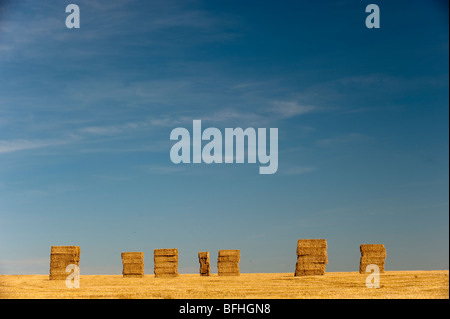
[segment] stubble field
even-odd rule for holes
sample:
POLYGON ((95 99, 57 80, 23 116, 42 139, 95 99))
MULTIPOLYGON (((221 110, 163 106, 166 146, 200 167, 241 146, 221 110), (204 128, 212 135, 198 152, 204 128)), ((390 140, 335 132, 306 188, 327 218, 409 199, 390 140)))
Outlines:
POLYGON ((398 298, 405 299, 449 299, 449 270, 445 271, 390 271, 380 274, 380 288, 367 288, 365 284, 366 275, 355 272, 335 272, 327 273, 323 276, 314 276, 296 277, 291 273, 244 273, 237 277, 219 277, 216 273, 208 277, 203 277, 197 274, 181 274, 176 278, 156 278, 152 275, 146 275, 142 278, 124 278, 120 275, 80 275, 80 288, 67 288, 64 280, 49 280, 47 275, 0 275, 0 298, 27 299, 31 298, 48 299, 72 298, 83 299, 95 298, 100 299, 109 299, 113 298, 126 299, 234 299, 342 299, 394 299, 398 298))

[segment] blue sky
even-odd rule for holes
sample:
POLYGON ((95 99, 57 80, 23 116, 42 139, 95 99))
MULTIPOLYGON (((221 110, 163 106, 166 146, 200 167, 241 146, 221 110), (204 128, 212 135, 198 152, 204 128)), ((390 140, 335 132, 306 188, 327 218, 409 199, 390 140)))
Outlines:
POLYGON ((50 245, 79 245, 81 249, 81 274, 121 274, 121 251, 144 251, 146 273, 153 273, 152 253, 155 248, 178 248, 180 253, 179 273, 198 273, 197 251, 210 251, 215 272, 215 257, 219 249, 241 249, 241 272, 294 272, 296 241, 300 238, 327 238, 329 261, 327 271, 358 271, 360 243, 384 243, 388 251, 386 270, 448 269, 449 259, 449 148, 448 3, 437 1, 374 1, 381 9, 381 29, 367 29, 365 23, 367 1, 133 1, 0 1, 0 274, 48 274, 50 245), (170 160, 170 131, 178 126, 192 130, 192 120, 201 119, 203 127, 279 128, 279 168, 275 175, 258 175, 258 164, 202 164, 174 165, 170 160), (65 28, 65 6, 75 2, 81 10, 81 29, 65 28))

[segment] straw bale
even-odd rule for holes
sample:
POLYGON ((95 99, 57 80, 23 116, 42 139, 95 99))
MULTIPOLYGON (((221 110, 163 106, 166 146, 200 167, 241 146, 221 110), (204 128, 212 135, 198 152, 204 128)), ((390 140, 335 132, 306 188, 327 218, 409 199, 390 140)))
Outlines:
POLYGON ((171 248, 173 249, 155 249, 154 252, 154 256, 178 256, 178 250, 175 248, 171 248))
POLYGON ((385 258, 387 256, 386 251, 379 251, 377 252, 370 251, 366 252, 361 252, 361 256, 364 257, 376 257, 385 258))
POLYGON ((79 255, 80 253, 80 247, 78 246, 51 246, 51 254, 56 254, 73 253, 79 255))
POLYGON ((130 274, 140 274, 144 272, 144 264, 142 263, 124 263, 123 266, 123 273, 130 274))
POLYGON ((160 262, 177 262, 178 260, 178 256, 154 256, 154 261, 155 263, 160 262))
POLYGON ((210 274, 210 268, 208 267, 206 268, 201 268, 200 270, 200 274, 205 276, 209 276, 210 274))
POLYGON ((209 276, 210 274, 210 263, 209 252, 199 252, 198 254, 199 258, 200 268, 200 275, 205 276, 209 276))
POLYGON ((49 280, 63 280, 67 278, 70 274, 70 272, 66 272, 66 267, 71 264, 79 266, 80 256, 80 246, 51 246, 50 261, 50 267, 49 280))
POLYGON ((129 257, 125 259, 122 259, 122 262, 123 264, 128 263, 144 263, 144 260, 141 258, 135 258, 129 257))
POLYGON ((175 267, 179 264, 176 262, 157 262, 159 263, 155 263, 154 266, 157 267, 161 268, 166 267, 175 267))
POLYGON ((324 264, 312 264, 314 263, 306 264, 301 264, 297 263, 296 266, 296 271, 299 270, 316 270, 325 271, 326 267, 326 265, 324 264))
POLYGON ((141 259, 139 260, 144 260, 144 253, 142 252, 122 252, 121 255, 121 259, 124 260, 136 260, 141 259))
POLYGON ((218 258, 218 262, 223 262, 221 261, 225 262, 228 261, 239 262, 240 260, 240 256, 219 256, 218 258))
POLYGON ((318 248, 327 248, 327 243, 326 239, 299 239, 297 243, 297 247, 301 247, 318 248))
POLYGON ((237 262, 227 261, 223 261, 221 262, 217 262, 217 267, 226 266, 224 267, 231 266, 237 266, 240 264, 237 262))
POLYGON ((77 261, 54 261, 50 263, 50 269, 64 269, 65 272, 66 267, 71 264, 75 264, 75 265, 79 266, 79 262, 77 261))
POLYGON ((325 271, 319 270, 296 270, 294 275, 297 276, 313 276, 324 275, 325 273, 325 271))
POLYGON ((208 264, 202 264, 200 267, 200 272, 205 271, 209 271, 210 269, 210 265, 208 264))
POLYGON ((240 250, 219 250, 218 255, 219 257, 228 256, 240 256, 240 250))
POLYGON ((324 255, 317 255, 319 256, 312 255, 298 256, 297 258, 297 262, 302 263, 323 263, 327 264, 328 263, 328 259, 326 254, 324 255))
POLYGON ((360 261, 362 263, 373 264, 384 263, 385 261, 385 257, 379 257, 365 256, 361 256, 360 261))
POLYGON ((123 277, 128 278, 143 278, 144 276, 144 274, 123 274, 123 277))
POLYGON ((314 247, 297 247, 297 256, 307 256, 311 255, 318 256, 327 256, 327 253, 326 248, 314 247))
POLYGON ((239 265, 239 263, 235 262, 218 262, 217 265, 217 267, 238 267, 239 265))
MULTIPOLYGON (((361 274, 366 273, 366 267, 371 264, 375 264, 373 263, 360 263, 360 266, 359 271, 361 274)), ((379 263, 381 264, 376 264, 379 268, 379 272, 382 273, 386 272, 385 271, 385 263, 379 263)))
POLYGON ((73 252, 67 252, 65 253, 51 253, 50 255, 55 257, 56 258, 61 257, 59 258, 64 258, 66 256, 79 257, 80 255, 79 253, 73 252))
POLYGON ((65 278, 70 275, 71 272, 66 272, 65 269, 53 269, 50 271, 50 275, 55 276, 55 275, 58 276, 64 276, 65 278))
POLYGON ((51 268, 50 271, 49 276, 49 280, 64 280, 72 273, 70 272, 66 272, 66 265, 65 267, 57 268, 51 268))
POLYGON ((139 257, 143 259, 144 257, 144 253, 142 252, 122 252, 121 255, 122 258, 133 257, 139 257))
POLYGON ((360 251, 361 253, 366 252, 385 252, 386 250, 384 245, 382 244, 363 244, 361 245, 360 246, 360 251))
POLYGON ((177 271, 178 267, 176 265, 174 266, 166 267, 168 266, 164 267, 160 267, 156 265, 155 264, 154 270, 161 271, 171 271, 169 272, 177 271))
POLYGON ((154 271, 155 274, 167 274, 178 273, 178 270, 177 269, 167 268, 155 268, 154 271))
POLYGON ((80 255, 74 254, 51 254, 50 257, 51 260, 78 260, 80 259, 80 255))
POLYGON ((209 259, 209 252, 199 252, 198 255, 199 259, 200 259, 204 258, 209 259))
POLYGON ((177 269, 158 268, 157 268, 154 269, 154 273, 156 276, 163 275, 178 275, 178 273, 177 269))
POLYGON ((218 272, 238 272, 240 271, 239 267, 220 267, 222 268, 218 268, 218 272))
POLYGON ((54 256, 56 255, 51 255, 50 258, 50 262, 62 262, 75 263, 80 261, 80 260, 79 256, 66 256, 60 257, 60 255, 54 256))

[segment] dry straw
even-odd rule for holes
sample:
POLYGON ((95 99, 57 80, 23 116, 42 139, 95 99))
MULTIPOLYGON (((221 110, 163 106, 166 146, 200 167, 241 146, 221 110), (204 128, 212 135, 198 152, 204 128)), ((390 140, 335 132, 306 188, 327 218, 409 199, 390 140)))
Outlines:
POLYGON ((380 274, 385 272, 385 266, 386 250, 384 244, 360 244, 360 250, 361 254, 359 271, 361 274, 366 273, 366 266, 374 264, 378 266, 380 274))
POLYGON ((178 251, 175 247, 170 249, 154 249, 154 271, 155 277, 178 277, 178 251))
POLYGON ((327 249, 327 243, 326 239, 299 239, 297 242, 297 261, 295 271, 295 276, 307 276, 324 275, 327 262, 328 264, 327 249))
POLYGON ((175 248, 171 248, 173 249, 155 249, 154 252, 154 256, 167 256, 169 257, 178 256, 178 250, 175 248))
POLYGON ((121 255, 122 260, 123 264, 123 272, 122 270, 123 277, 134 277, 132 278, 140 277, 144 277, 144 253, 142 252, 123 252, 121 255))
POLYGON ((240 250, 219 250, 219 257, 228 256, 240 256, 240 250))
POLYGON ((51 246, 50 263, 50 269, 49 280, 64 280, 70 275, 66 271, 66 267, 71 264, 79 266, 80 256, 80 246, 51 246))
POLYGON ((198 255, 200 267, 200 275, 203 276, 209 276, 210 274, 210 261, 209 252, 199 252, 198 255))
POLYGON ((218 276, 239 276, 240 274, 239 266, 240 256, 240 250, 219 250, 217 263, 218 271, 218 276))

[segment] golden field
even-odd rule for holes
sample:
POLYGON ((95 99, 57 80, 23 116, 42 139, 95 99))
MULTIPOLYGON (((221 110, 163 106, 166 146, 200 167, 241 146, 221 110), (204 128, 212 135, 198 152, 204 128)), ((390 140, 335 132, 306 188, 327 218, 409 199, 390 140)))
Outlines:
POLYGON ((104 299, 116 298, 123 299, 136 299, 140 298, 151 299, 241 299, 249 298, 254 299, 362 299, 371 299, 375 298, 388 299, 400 298, 405 299, 436 299, 449 298, 449 270, 444 271, 390 271, 380 274, 380 288, 366 288, 365 283, 366 275, 355 272, 331 272, 321 276, 314 276, 296 277, 291 273, 244 273, 237 277, 219 277, 216 273, 208 277, 203 277, 197 274, 182 274, 177 278, 156 278, 152 275, 146 275, 142 278, 124 278, 120 275, 80 275, 80 288, 67 288, 64 280, 49 280, 47 275, 0 275, 0 298, 27 299, 31 298, 48 299, 72 298, 85 299, 91 298, 104 299))

